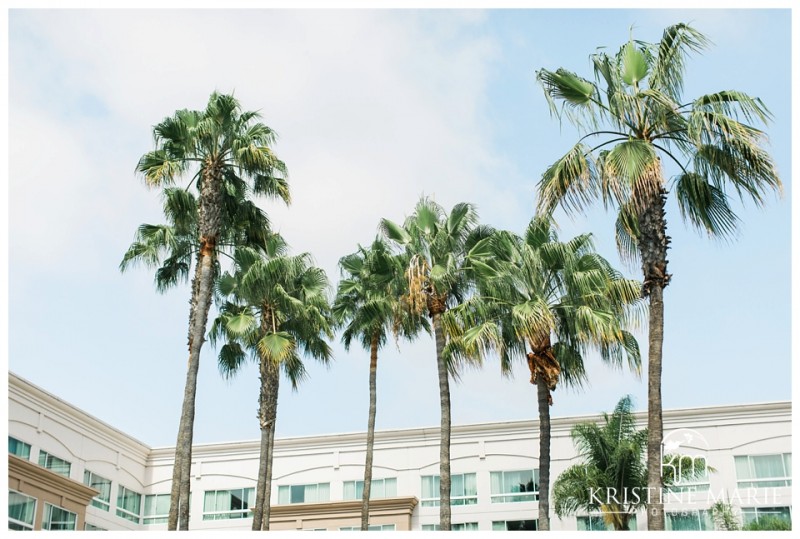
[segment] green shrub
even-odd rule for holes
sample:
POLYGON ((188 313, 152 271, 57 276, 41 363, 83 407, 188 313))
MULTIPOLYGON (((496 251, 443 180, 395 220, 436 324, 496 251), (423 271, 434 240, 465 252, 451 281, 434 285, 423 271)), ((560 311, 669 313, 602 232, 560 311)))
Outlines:
POLYGON ((791 522, 782 518, 771 516, 765 516, 746 525, 742 529, 745 531, 787 531, 791 530, 791 522))

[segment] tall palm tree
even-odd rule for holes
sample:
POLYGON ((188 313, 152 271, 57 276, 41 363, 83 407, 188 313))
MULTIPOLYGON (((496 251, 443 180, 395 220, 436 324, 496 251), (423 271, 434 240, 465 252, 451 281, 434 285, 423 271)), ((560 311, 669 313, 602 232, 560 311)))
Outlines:
MULTIPOLYGON (((588 512, 602 512, 605 522, 614 526, 614 530, 629 530, 630 519, 637 509, 647 506, 647 468, 644 460, 648 436, 647 429, 637 429, 630 396, 625 396, 619 401, 611 415, 603 413, 603 424, 583 423, 574 426, 571 433, 574 442, 585 462, 571 466, 560 475, 554 485, 554 496, 555 510, 559 518, 573 514, 580 510, 588 512)), ((669 486, 679 480, 693 480, 713 470, 704 460, 693 460, 692 457, 665 455, 665 461, 679 462, 679 466, 667 469, 680 470, 680 474, 671 473, 664 476, 665 485, 669 486)))
POLYGON ((277 238, 266 257, 251 248, 239 248, 234 255, 235 272, 221 275, 219 282, 219 294, 228 299, 222 305, 209 333, 212 342, 225 341, 219 352, 219 366, 224 376, 234 376, 249 356, 258 362, 261 383, 258 414, 261 432, 260 456, 252 530, 269 530, 269 522, 274 439, 281 367, 295 388, 306 374, 301 356, 306 355, 326 363, 331 358, 331 350, 325 339, 332 337, 327 293, 329 284, 323 270, 313 266, 311 256, 307 253, 295 256, 285 256, 285 243, 277 238))
POLYGON ((404 262, 400 256, 392 254, 385 242, 377 237, 369 248, 359 246, 359 250, 340 259, 339 264, 343 278, 339 283, 332 311, 335 322, 344 328, 342 339, 345 349, 349 351, 352 341, 358 341, 370 354, 369 381, 369 405, 367 439, 362 499, 361 529, 367 532, 369 524, 369 502, 371 487, 376 409, 376 388, 378 351, 386 342, 390 334, 411 339, 421 327, 430 330, 426 319, 417 316, 405 309, 399 299, 404 294, 404 262))
POLYGON ((552 220, 547 217, 535 217, 529 224, 523 237, 504 231, 497 232, 486 249, 474 249, 470 257, 472 263, 491 268, 479 282, 482 307, 482 320, 466 320, 464 351, 496 348, 499 353, 502 372, 511 373, 513 359, 525 359, 531 374, 530 382, 536 385, 539 416, 539 491, 538 530, 549 530, 550 450, 550 407, 553 403, 552 394, 560 380, 566 386, 580 387, 586 380, 583 356, 595 348, 605 363, 619 368, 627 360, 629 367, 638 372, 641 363, 637 341, 625 328, 636 318, 640 283, 623 278, 605 259, 596 253, 589 234, 580 235, 567 242, 559 242, 552 220))
POLYGON ((466 260, 468 251, 491 233, 489 228, 478 225, 477 212, 471 204, 463 203, 456 204, 448 214, 442 206, 423 196, 417 203, 414 211, 401 226, 387 219, 382 219, 380 227, 385 237, 400 246, 408 256, 409 264, 406 270, 409 292, 404 298, 412 312, 419 313, 426 312, 431 319, 434 333, 441 408, 440 451, 440 530, 450 531, 451 525, 450 435, 451 421, 449 377, 457 374, 457 365, 449 360, 445 352, 448 336, 442 322, 442 316, 448 309, 457 305, 469 295, 473 287, 471 272, 466 260))
MULTIPOLYGON (((661 386, 664 309, 662 292, 669 282, 667 251, 669 244, 664 204, 670 191, 675 194, 683 219, 712 236, 726 236, 736 229, 738 219, 728 202, 731 189, 742 199, 750 199, 760 206, 767 192, 783 189, 772 158, 761 146, 766 135, 750 124, 769 121, 770 113, 761 101, 733 89, 705 95, 689 102, 681 99, 687 55, 704 49, 709 41, 698 31, 684 23, 667 27, 659 43, 647 43, 631 39, 613 57, 603 52, 592 55, 595 78, 594 83, 563 68, 536 72, 554 114, 563 114, 586 132, 576 145, 546 170, 539 184, 538 211, 551 212, 559 203, 568 211, 579 211, 598 198, 619 209, 616 228, 618 246, 625 255, 640 258, 643 275, 642 295, 649 298, 648 399, 648 486, 660 495, 663 486, 660 471, 663 432, 661 386), (668 186, 661 157, 675 165, 677 172, 668 186), (592 147, 583 141, 597 138, 592 147)), ((649 514, 648 529, 664 530, 663 506, 658 498, 649 514)))
POLYGON ((274 143, 275 133, 267 126, 257 121, 260 116, 255 112, 243 112, 237 100, 232 96, 215 93, 211 95, 205 111, 179 110, 154 127, 156 149, 141 156, 136 170, 143 174, 146 184, 151 187, 171 186, 186 174, 191 172, 190 186, 193 182, 199 193, 197 200, 197 219, 198 251, 190 305, 188 340, 189 356, 185 389, 176 447, 168 529, 188 529, 189 512, 189 486, 197 376, 200 351, 205 338, 206 325, 213 294, 213 286, 217 272, 217 255, 220 245, 226 189, 281 199, 286 203, 290 201, 285 165, 275 156, 270 147, 274 143))

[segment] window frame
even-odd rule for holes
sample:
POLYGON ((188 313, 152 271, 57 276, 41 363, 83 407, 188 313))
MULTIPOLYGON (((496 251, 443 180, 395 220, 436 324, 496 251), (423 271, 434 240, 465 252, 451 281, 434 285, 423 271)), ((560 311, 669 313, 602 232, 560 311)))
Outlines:
POLYGON ((70 478, 71 474, 71 462, 56 456, 44 450, 40 449, 37 461, 40 466, 52 472, 65 477, 70 478), (53 466, 53 460, 61 461, 62 465, 66 464, 66 473, 64 473, 53 466))
POLYGON ((110 512, 110 505, 112 485, 112 481, 90 470, 86 469, 84 471, 84 484, 94 489, 95 487, 91 480, 94 479, 99 479, 108 483, 108 500, 104 500, 99 497, 103 495, 101 490, 97 497, 92 498, 90 505, 99 509, 110 512))
POLYGON ((692 510, 685 510, 665 511, 664 519, 665 529, 667 531, 714 531, 715 528, 712 516, 710 510, 704 509, 694 509, 692 510), (696 516, 696 521, 699 527, 686 530, 673 530, 670 516, 673 515, 687 516, 689 514, 696 516))
MULTIPOLYGON (((592 526, 582 529, 578 527, 578 531, 615 531, 613 525, 606 524, 603 518, 603 513, 589 513, 591 514, 576 515, 576 524, 579 523, 581 519, 586 519, 587 524, 594 520, 599 519, 602 524, 602 529, 596 528, 592 526)), ((632 513, 629 520, 629 531, 638 531, 638 525, 636 513, 632 513)))
MULTIPOLYGON (((379 499, 392 498, 397 496, 397 477, 388 477, 386 478, 374 479, 371 481, 372 487, 374 487, 376 483, 381 482, 383 483, 383 496, 375 496, 375 489, 371 488, 370 499, 379 499), (386 481, 393 481, 394 485, 393 496, 386 496, 386 481)), ((363 498, 363 487, 364 481, 362 480, 343 481, 343 500, 359 500, 363 498), (350 497, 347 492, 349 483, 353 485, 354 497, 350 497)))
POLYGON ((330 482, 322 482, 318 483, 291 484, 287 485, 278 485, 278 492, 277 505, 287 505, 311 503, 324 503, 330 501, 330 482), (292 489, 302 487, 303 487, 303 501, 292 501, 292 489), (311 486, 315 486, 317 495, 315 500, 311 501, 306 500, 306 493, 305 489, 311 486), (319 492, 322 485, 327 486, 327 499, 320 499, 319 492), (282 492, 288 492, 288 501, 281 501, 282 496, 282 492))
POLYGON ((532 519, 514 520, 510 521, 506 520, 500 521, 492 521, 492 531, 538 531, 538 518, 536 519, 532 519), (525 530, 524 528, 521 530, 508 530, 508 522, 518 522, 522 523, 527 522, 533 522, 534 526, 533 530, 525 530), (497 525, 503 525, 503 530, 497 529, 497 525))
MULTIPOLYGON (((450 506, 474 505, 478 504, 477 474, 474 471, 469 473, 451 474, 451 493, 450 506), (462 486, 462 490, 465 494, 459 495, 453 495, 452 488, 453 478, 461 476, 462 486), (475 490, 474 494, 466 494, 466 478, 468 476, 473 476, 474 480, 475 490)), ((439 489, 440 481, 440 475, 429 475, 421 476, 421 495, 419 503, 420 507, 440 507, 440 501, 439 489), (425 493, 425 480, 430 478, 435 485, 432 489, 436 497, 423 497, 425 493)))
POLYGON ((539 468, 532 469, 504 470, 494 471, 490 472, 490 503, 516 503, 533 502, 539 500, 539 468), (521 492, 510 492, 506 483, 505 474, 519 473, 531 471, 534 490, 521 492), (491 491, 493 483, 491 479, 494 474, 501 474, 501 489, 504 491, 496 494, 491 491), (522 499, 513 499, 515 498, 524 498, 522 499))
POLYGON ((128 520, 137 524, 141 524, 142 502, 143 496, 142 494, 120 484, 118 484, 117 493, 117 500, 115 508, 115 515, 121 518, 128 520), (128 494, 132 494, 138 496, 138 512, 134 513, 120 505, 121 500, 124 500, 128 494))
POLYGON ((38 498, 17 491, 9 488, 9 503, 11 500, 11 493, 28 499, 33 501, 33 510, 31 516, 31 522, 29 523, 12 518, 11 516, 10 507, 8 514, 9 525, 14 524, 19 526, 22 528, 16 531, 29 530, 34 530, 36 516, 36 512, 38 505, 38 498))
MULTIPOLYGON (((44 501, 44 505, 42 517, 42 524, 41 529, 44 531, 77 531, 77 514, 62 507, 44 501), (59 528, 53 529, 52 526, 54 523, 52 519, 53 509, 61 511, 73 516, 72 527, 71 529, 63 528, 59 528)), ((57 521, 56 523, 60 524, 69 523, 69 521, 57 521)))
MULTIPOLYGON (((451 523, 451 531, 479 531, 479 522, 466 522, 464 523, 451 523), (467 526, 474 527, 475 528, 467 528, 467 526)), ((440 531, 440 524, 423 524, 421 527, 421 531, 440 531)))
POLYGON ((163 494, 146 494, 144 497, 144 502, 142 506, 142 525, 163 524, 168 523, 169 511, 169 502, 167 505, 167 513, 160 513, 154 512, 150 515, 147 511, 148 507, 148 499, 153 499, 154 501, 153 508, 157 508, 159 498, 164 497, 169 501, 171 496, 169 493, 163 494))
POLYGON ((234 520, 252 518, 253 514, 251 510, 255 505, 256 494, 255 493, 255 487, 243 487, 232 489, 220 489, 204 491, 202 520, 206 521, 217 520, 234 520), (228 492, 229 499, 232 503, 235 493, 241 493, 239 498, 242 503, 242 509, 221 509, 207 510, 207 503, 209 494, 214 494, 215 506, 218 494, 228 492))
MULTIPOLYGON (((369 525, 367 531, 396 531, 396 524, 392 523, 393 524, 385 524, 369 525), (388 529, 382 529, 386 527, 388 529)), ((339 527, 337 531, 361 531, 360 526, 345 526, 343 527, 339 527)))
MULTIPOLYGON (((781 506, 759 507, 742 507, 741 510, 743 524, 746 525, 754 521, 758 522, 760 517, 782 515, 783 512, 775 512, 774 509, 784 509, 788 510, 789 520, 788 520, 791 524, 792 510, 791 506, 781 506), (754 518, 749 518, 749 514, 753 514, 754 518)), ((783 520, 783 516, 776 517, 783 520)))
POLYGON ((791 466, 791 452, 784 452, 782 453, 773 453, 734 455, 734 466, 737 483, 737 488, 773 488, 792 487, 791 466), (753 459, 765 457, 775 457, 780 455, 784 476, 779 476, 761 477, 757 476, 754 461, 753 459), (743 458, 746 458, 749 478, 740 479, 738 461, 743 458), (763 484, 765 483, 784 483, 782 484, 763 484), (789 462, 787 466, 787 459, 789 462))
POLYGON ((12 441, 25 449, 24 454, 21 454, 16 451, 12 451, 10 447, 9 448, 9 453, 25 460, 30 461, 30 458, 32 446, 26 442, 23 441, 10 435, 9 434, 9 447, 12 444, 12 441))

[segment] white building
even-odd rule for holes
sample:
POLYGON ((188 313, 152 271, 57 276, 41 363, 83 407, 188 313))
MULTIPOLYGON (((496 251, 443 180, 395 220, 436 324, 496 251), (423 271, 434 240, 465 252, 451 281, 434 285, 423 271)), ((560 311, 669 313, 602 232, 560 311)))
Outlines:
MULTIPOLYGON (((166 529, 174 448, 152 448, 9 372, 9 528, 144 530, 166 529)), ((669 452, 703 456, 715 471, 705 480, 684 487, 666 502, 668 528, 714 529, 707 510, 716 498, 730 500, 748 522, 765 514, 791 515, 791 402, 767 403, 664 411, 665 445, 669 452)), ((452 521, 456 530, 535 529, 537 514, 536 490, 523 493, 538 482, 538 421, 513 421, 452 427, 452 521)), ((357 529, 360 524, 360 481, 363 477, 366 433, 276 439, 272 496, 271 529, 357 529)), ((376 432, 370 526, 384 530, 432 530, 438 521, 439 428, 420 428, 376 432)), ((195 445, 193 452, 189 529, 251 529, 250 506, 254 502, 258 459, 258 440, 195 445)), ((569 466, 579 461, 569 433, 575 423, 599 420, 596 415, 552 419, 551 482, 569 466)), ((552 530, 575 530, 603 526, 600 518, 584 514, 561 519, 552 514, 552 530)), ((644 515, 639 514, 635 527, 645 529, 644 515)))

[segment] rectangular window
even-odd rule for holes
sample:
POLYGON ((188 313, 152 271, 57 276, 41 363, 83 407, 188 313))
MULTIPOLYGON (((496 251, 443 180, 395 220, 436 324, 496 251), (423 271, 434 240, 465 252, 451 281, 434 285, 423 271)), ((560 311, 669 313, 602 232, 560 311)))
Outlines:
POLYGON ((536 531, 538 528, 538 520, 521 520, 519 521, 492 521, 492 531, 536 531))
MULTIPOLYGON (((690 480, 684 479, 679 479, 677 483, 666 487, 667 492, 673 493, 696 492, 705 492, 709 490, 709 479, 707 470, 703 469, 701 473, 697 477, 690 480)), ((679 500, 682 498, 678 497, 675 499, 679 500)))
POLYGON ((278 504, 312 503, 317 502, 326 502, 330 500, 330 483, 321 483, 319 484, 297 485, 289 485, 279 486, 278 493, 278 504))
POLYGON ((714 530, 713 522, 710 513, 705 510, 693 510, 695 511, 669 512, 666 513, 665 528, 668 531, 697 531, 714 530))
POLYGON ((593 515, 589 516, 580 516, 576 517, 577 523, 577 531, 602 531, 613 530, 613 526, 606 524, 602 516, 598 515, 593 515))
POLYGON ((111 481, 95 474, 91 471, 85 470, 84 475, 84 484, 85 484, 99 491, 99 494, 92 500, 91 504, 95 507, 108 511, 110 510, 111 481))
MULTIPOLYGON (((384 525, 368 525, 368 531, 396 531, 396 524, 386 524, 384 525)), ((338 531, 359 531, 362 529, 359 527, 352 526, 348 527, 340 527, 338 531)))
POLYGON ((170 502, 170 494, 155 494, 153 495, 146 495, 144 503, 143 524, 160 524, 167 523, 168 519, 170 502))
MULTIPOLYGON (((477 494, 476 473, 463 474, 451 475, 451 506, 458 505, 470 505, 477 504, 477 494)), ((438 475, 431 476, 422 476, 422 493, 421 506, 439 506, 440 488, 440 479, 438 475)))
POLYGON ((9 449, 9 453, 13 455, 17 456, 26 460, 30 460, 30 455, 31 445, 16 439, 8 435, 9 449))
POLYGON ((39 453, 39 465, 56 473, 66 477, 70 476, 71 465, 69 462, 49 454, 47 452, 40 450, 39 453))
MULTIPOLYGON (((602 515, 598 514, 593 515, 575 517, 577 518, 577 531, 613 531, 614 529, 613 525, 606 523, 602 515)), ((629 517, 628 526, 629 530, 636 531, 637 529, 636 515, 634 514, 629 517)))
POLYGON ((735 462, 738 488, 765 488, 791 486, 791 453, 783 454, 734 456, 735 462))
MULTIPOLYGON (((470 523, 451 523, 451 531, 478 531, 478 522, 472 522, 470 523)), ((422 531, 440 531, 440 524, 427 524, 422 526, 422 531)))
POLYGON ((746 525, 764 518, 765 517, 773 517, 785 520, 790 523, 791 521, 790 507, 752 507, 750 508, 742 508, 743 523, 746 525))
MULTIPOLYGON (((371 486, 370 499, 391 498, 397 496, 396 478, 386 478, 384 479, 372 479, 371 486)), ((346 481, 344 484, 344 500, 357 500, 362 499, 364 482, 362 481, 346 481)))
POLYGON ((96 526, 87 522, 84 525, 84 531, 108 531, 107 529, 96 526))
POLYGON ((70 530, 74 531, 76 528, 77 514, 45 502, 42 526, 42 530, 70 530))
POLYGON ((37 498, 30 497, 14 491, 9 490, 8 525, 8 530, 33 530, 37 498))
POLYGON ((252 517, 251 508, 255 503, 255 488, 243 488, 239 489, 208 491, 205 492, 203 516, 203 520, 218 520, 248 518, 252 517))
POLYGON ((116 515, 136 523, 140 524, 141 508, 141 494, 135 492, 121 485, 118 487, 118 493, 116 515))
POLYGON ((530 470, 491 472, 490 476, 491 486, 491 503, 501 503, 534 501, 538 500, 538 490, 539 474, 538 469, 530 470))

